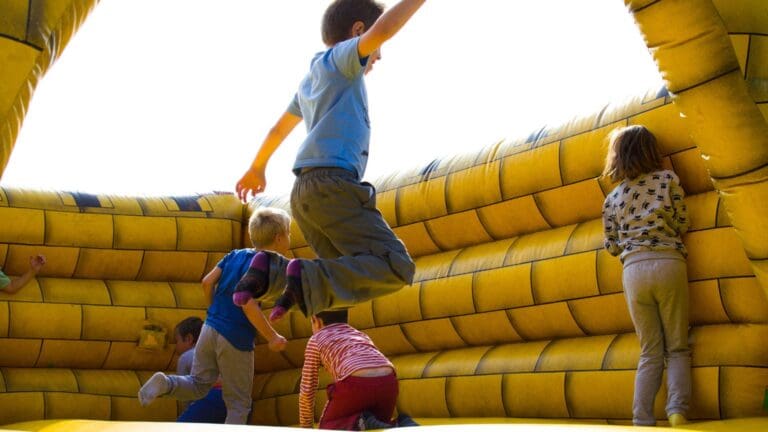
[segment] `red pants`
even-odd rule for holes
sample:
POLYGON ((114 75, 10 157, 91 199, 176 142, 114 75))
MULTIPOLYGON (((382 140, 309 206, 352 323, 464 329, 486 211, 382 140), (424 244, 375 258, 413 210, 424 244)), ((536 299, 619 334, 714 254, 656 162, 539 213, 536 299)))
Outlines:
POLYGON ((398 392, 398 381, 396 375, 393 373, 387 376, 377 377, 361 377, 351 376, 339 382, 327 386, 328 401, 321 416, 319 426, 322 429, 347 430, 358 430, 357 421, 363 411, 369 411, 380 420, 391 423, 396 403, 398 392))

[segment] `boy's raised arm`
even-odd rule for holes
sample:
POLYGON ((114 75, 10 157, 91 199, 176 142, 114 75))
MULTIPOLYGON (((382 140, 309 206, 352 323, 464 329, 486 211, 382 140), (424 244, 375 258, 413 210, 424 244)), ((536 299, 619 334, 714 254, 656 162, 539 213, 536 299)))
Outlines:
POLYGON ((395 35, 425 2, 425 0, 402 0, 382 14, 374 24, 362 34, 358 43, 358 55, 362 58, 368 57, 385 42, 395 35))
POLYGON ((253 196, 264 191, 266 187, 266 179, 265 174, 266 166, 273 153, 301 120, 301 117, 286 111, 278 120, 268 133, 257 153, 250 167, 236 184, 236 192, 238 197, 244 202, 247 200, 249 195, 253 196))

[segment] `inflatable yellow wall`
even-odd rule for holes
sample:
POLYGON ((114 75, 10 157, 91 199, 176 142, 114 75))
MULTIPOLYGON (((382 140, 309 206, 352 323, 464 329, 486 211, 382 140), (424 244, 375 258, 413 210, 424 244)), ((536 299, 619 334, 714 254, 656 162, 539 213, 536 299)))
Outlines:
MULTIPOLYGON (((379 209, 418 262, 416 281, 399 292, 352 308, 351 323, 367 332, 396 365, 401 387, 398 408, 428 423, 494 421, 517 418, 626 424, 631 420, 632 390, 639 349, 622 293, 620 262, 602 250, 601 204, 612 185, 600 177, 608 132, 621 125, 645 124, 658 136, 666 166, 677 172, 686 191, 692 226, 684 240, 689 250, 693 392, 690 419, 712 420, 767 416, 762 407, 768 375, 768 123, 768 3, 762 0, 626 0, 666 81, 668 87, 520 138, 506 140, 471 154, 439 158, 418 170, 395 172, 377 182, 379 209)), ((65 419, 173 421, 179 412, 170 398, 141 409, 135 396, 140 386, 154 371, 174 368, 173 346, 155 350, 141 349, 136 339, 147 320, 170 330, 182 317, 206 314, 199 280, 228 250, 245 245, 245 221, 255 205, 287 206, 287 198, 260 198, 245 208, 232 194, 150 198, 0 188, 0 266, 11 275, 23 274, 29 254, 44 253, 50 262, 35 281, 15 296, 0 294, 0 425, 32 420, 65 419)), ((35 85, 95 4, 96 0, 16 1, 0 4, 0 169, 5 167, 35 85)), ((257 346, 252 424, 297 425, 298 386, 304 346, 311 333, 308 321, 295 312, 277 328, 291 340, 285 353, 271 353, 262 340, 257 346)), ((294 226, 292 256, 314 256, 294 226)), ((657 417, 663 420, 663 391, 657 399, 657 417)))

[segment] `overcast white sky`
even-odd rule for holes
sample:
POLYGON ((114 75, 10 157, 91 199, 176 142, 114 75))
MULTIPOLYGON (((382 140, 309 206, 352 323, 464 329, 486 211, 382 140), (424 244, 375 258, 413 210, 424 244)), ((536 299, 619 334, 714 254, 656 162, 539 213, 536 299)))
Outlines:
MULTIPOLYGON (((321 50, 320 19, 328 1, 310 0, 255 1, 249 0, 102 0, 38 87, 1 183, 5 186, 133 195, 183 194, 231 190, 251 161, 263 137, 288 104, 316 51, 321 50)), ((440 156, 479 150, 505 137, 527 136, 531 131, 600 109, 605 103, 640 94, 661 84, 661 79, 622 1, 574 0, 443 0, 428 2, 396 37, 383 46, 383 58, 367 78, 372 129, 371 154, 366 177, 369 181, 405 168, 419 167, 440 156)), ((288 193, 293 180, 290 170, 295 152, 305 133, 301 124, 272 158, 267 173, 269 195, 288 193)))

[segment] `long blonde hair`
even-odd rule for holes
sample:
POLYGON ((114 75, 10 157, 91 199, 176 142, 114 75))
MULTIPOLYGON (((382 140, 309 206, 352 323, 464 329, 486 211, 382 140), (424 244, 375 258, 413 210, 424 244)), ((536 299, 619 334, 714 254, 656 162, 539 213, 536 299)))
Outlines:
POLYGON ((616 129, 609 134, 609 146, 603 176, 609 177, 614 182, 635 178, 642 174, 658 170, 662 168, 661 158, 657 148, 655 136, 645 127, 641 125, 633 125, 616 129))

